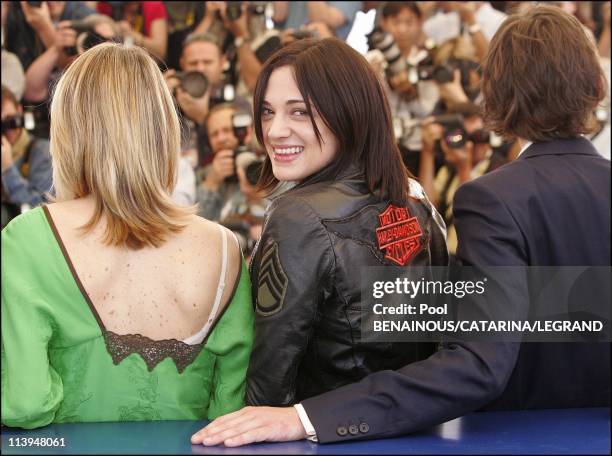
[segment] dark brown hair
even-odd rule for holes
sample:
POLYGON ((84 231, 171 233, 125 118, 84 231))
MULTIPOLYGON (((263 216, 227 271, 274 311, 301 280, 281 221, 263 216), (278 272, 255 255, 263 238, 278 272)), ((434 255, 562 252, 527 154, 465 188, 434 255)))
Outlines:
POLYGON ((492 39, 483 66, 482 92, 484 99, 484 118, 489 128, 507 139, 519 137, 532 141, 543 142, 558 138, 569 138, 593 131, 594 109, 605 96, 605 78, 599 62, 596 49, 580 23, 576 18, 556 7, 543 5, 534 7, 525 13, 509 16, 492 39))
MULTIPOLYGON (((334 37, 321 40, 305 39, 296 41, 276 52, 265 64, 258 78, 254 94, 254 114, 256 135, 261 145, 265 145, 261 122, 263 104, 270 76, 275 69, 286 66, 292 67, 296 83, 304 100, 315 133, 320 143, 321 135, 315 123, 312 109, 313 105, 338 142, 337 158, 317 178, 332 180, 351 164, 355 164, 363 171, 370 193, 380 189, 381 197, 399 203, 408 199, 408 178, 410 174, 404 165, 394 137, 391 114, 386 96, 380 82, 368 63, 359 53, 343 42, 334 37)), ((267 154, 258 187, 270 193, 279 182, 273 175, 270 159, 267 154)))
POLYGON ((382 19, 386 19, 390 17, 394 17, 400 14, 402 10, 406 9, 410 11, 419 19, 421 19, 422 14, 416 2, 408 1, 389 1, 385 2, 381 10, 382 19))

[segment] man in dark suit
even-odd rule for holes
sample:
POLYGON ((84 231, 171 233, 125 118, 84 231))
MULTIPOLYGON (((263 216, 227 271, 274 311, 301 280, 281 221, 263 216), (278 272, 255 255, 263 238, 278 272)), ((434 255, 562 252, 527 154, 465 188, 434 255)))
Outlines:
MULTIPOLYGON (((604 80, 595 49, 577 19, 551 6, 537 6, 527 13, 509 17, 494 36, 482 71, 485 118, 496 133, 519 139, 523 150, 517 160, 460 187, 454 199, 454 215, 459 242, 457 255, 463 264, 475 266, 610 266, 610 162, 599 156, 592 144, 580 134, 588 132, 593 111, 604 95, 604 80)), ((305 400, 295 408, 249 407, 220 419, 193 437, 193 443, 238 445, 260 440, 279 441, 309 437, 325 442, 388 437, 421 430, 478 409, 513 409, 610 406, 610 344, 487 342, 448 343, 429 358, 398 370, 372 373, 361 381, 305 400)), ((507 311, 516 318, 525 317, 530 309, 526 282, 505 295, 515 306, 507 311)))

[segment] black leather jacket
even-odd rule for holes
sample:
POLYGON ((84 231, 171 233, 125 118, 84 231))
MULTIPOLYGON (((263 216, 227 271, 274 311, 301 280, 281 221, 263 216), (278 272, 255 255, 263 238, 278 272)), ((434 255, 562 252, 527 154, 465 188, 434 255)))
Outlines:
MULTIPOLYGON (((253 254, 250 269, 253 297, 256 309, 255 341, 247 378, 247 405, 285 406, 358 380, 375 371, 394 369, 427 357, 437 348, 432 343, 359 343, 361 315, 360 273, 363 266, 397 265, 386 257, 375 233, 381 222, 379 217, 390 205, 368 190, 363 175, 354 169, 350 169, 334 181, 316 182, 311 178, 273 200, 267 211, 261 238, 253 254)), ((410 218, 416 216, 421 229, 420 245, 407 260, 406 268, 412 265, 446 266, 448 262, 444 224, 416 181, 411 181, 411 196, 419 197, 406 203, 410 218)))

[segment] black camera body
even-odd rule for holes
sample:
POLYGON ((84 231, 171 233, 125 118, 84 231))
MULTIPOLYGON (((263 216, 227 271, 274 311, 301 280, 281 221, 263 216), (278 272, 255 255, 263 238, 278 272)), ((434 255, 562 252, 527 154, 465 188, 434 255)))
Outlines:
POLYGON ((218 86, 211 86, 211 92, 209 101, 209 105, 211 108, 217 104, 233 102, 235 99, 235 89, 233 85, 228 83, 223 84, 218 86))
MULTIPOLYGON (((242 14, 242 1, 227 1, 226 13, 227 17, 230 21, 234 21, 240 18, 242 14)), ((265 2, 250 2, 247 8, 247 12, 252 15, 261 15, 265 14, 265 2)))
MULTIPOLYGON (((464 146, 467 139, 464 127, 464 117, 460 114, 448 114, 435 117, 433 122, 444 127, 443 137, 449 147, 454 148, 460 148, 464 146)), ((439 139, 435 144, 435 153, 440 156, 444 155, 439 139)))
MULTIPOLYGON (((444 126, 444 133, 443 137, 449 148, 453 148, 458 149, 464 147, 469 140, 475 144, 491 144, 492 137, 490 132, 485 129, 480 129, 476 130, 471 133, 467 133, 464 127, 463 120, 463 116, 459 114, 449 114, 451 115, 438 116, 434 122, 444 126)), ((436 153, 442 153, 442 151, 439 140, 436 143, 436 153)))
MULTIPOLYGON (((255 152, 247 145, 245 144, 248 133, 248 129, 252 124, 252 119, 250 115, 245 113, 235 113, 232 117, 232 122, 233 132, 238 141, 239 145, 234 151, 234 167, 240 167, 244 170, 248 182, 252 185, 256 185, 259 179, 264 159, 255 152)), ((237 182, 237 176, 234 172, 234 175, 229 177, 230 181, 237 182)))
POLYGON ((3 136, 7 131, 15 129, 24 128, 25 124, 24 121, 24 117, 21 115, 17 115, 8 117, 1 122, 1 132, 3 136))
MULTIPOLYGON (((96 23, 87 18, 83 19, 70 21, 70 28, 76 32, 77 36, 77 43, 79 43, 83 51, 85 51, 96 45, 109 41, 118 42, 122 42, 122 38, 117 36, 108 38, 101 35, 95 31, 96 23)), ((74 56, 78 55, 78 50, 76 46, 64 48, 65 55, 74 56)))
POLYGON ((436 64, 434 58, 438 49, 437 43, 432 39, 427 39, 424 45, 424 48, 415 56, 407 60, 408 70, 408 79, 414 85, 420 81, 433 80, 438 84, 442 84, 454 81, 454 74, 455 70, 459 70, 463 90, 470 99, 474 99, 478 92, 470 87, 470 72, 473 71, 480 75, 481 69, 478 63, 468 59, 462 59, 451 57, 440 63, 436 64))

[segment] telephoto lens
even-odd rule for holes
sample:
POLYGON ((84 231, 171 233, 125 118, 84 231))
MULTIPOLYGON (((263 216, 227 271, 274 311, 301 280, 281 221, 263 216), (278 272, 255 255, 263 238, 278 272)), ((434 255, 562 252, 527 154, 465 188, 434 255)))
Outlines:
POLYGON ((388 71, 392 74, 398 74, 405 70, 407 66, 406 60, 401 57, 401 52, 391 34, 384 31, 380 27, 375 27, 371 33, 367 35, 369 50, 377 49, 382 52, 388 65, 388 71))

